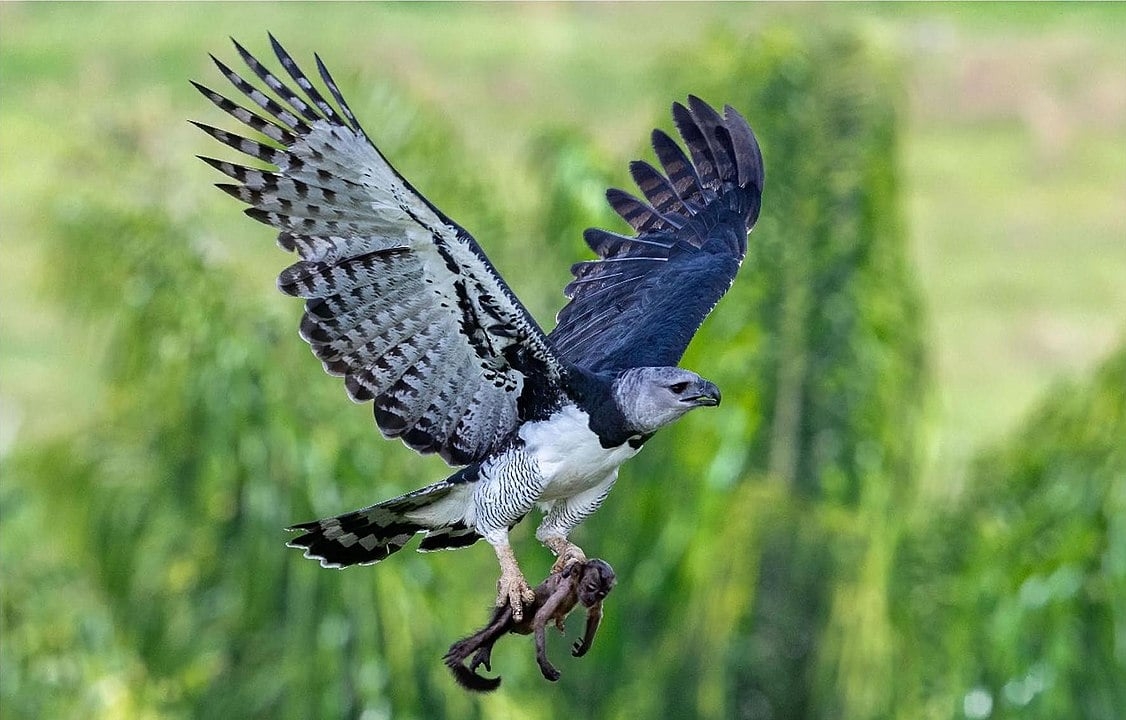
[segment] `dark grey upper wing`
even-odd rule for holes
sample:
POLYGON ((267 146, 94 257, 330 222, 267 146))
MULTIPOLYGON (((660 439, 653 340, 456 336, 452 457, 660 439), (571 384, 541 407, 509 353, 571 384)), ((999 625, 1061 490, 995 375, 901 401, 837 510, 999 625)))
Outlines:
POLYGON ((265 144, 198 123, 205 132, 237 150, 278 168, 272 172, 203 157, 238 183, 218 187, 251 205, 246 214, 280 230, 278 243, 301 259, 282 272, 278 281, 282 292, 307 299, 300 331, 328 372, 343 376, 349 396, 356 402, 374 400, 374 415, 382 432, 421 452, 435 452, 454 465, 481 460, 520 423, 522 392, 542 398, 558 388, 562 368, 539 327, 505 284, 472 237, 421 196, 392 167, 365 135, 319 58, 317 69, 340 110, 327 102, 272 36, 273 50, 299 90, 287 86, 235 42, 240 56, 275 96, 255 87, 216 59, 218 68, 261 112, 249 110, 196 83, 196 87, 216 105, 274 142, 265 144))
POLYGON ((665 174, 643 161, 632 162, 629 169, 648 202, 613 188, 606 193, 611 206, 638 232, 633 238, 598 229, 588 229, 583 237, 601 259, 573 266, 574 279, 564 291, 570 302, 558 313, 558 325, 548 337, 560 358, 595 371, 677 364, 701 323, 732 283, 747 249, 747 234, 759 215, 764 177, 762 155, 748 123, 729 105, 722 117, 700 99, 690 95, 687 107, 676 102, 672 109, 674 121, 687 146, 690 158, 667 134, 655 129, 652 143, 665 174))

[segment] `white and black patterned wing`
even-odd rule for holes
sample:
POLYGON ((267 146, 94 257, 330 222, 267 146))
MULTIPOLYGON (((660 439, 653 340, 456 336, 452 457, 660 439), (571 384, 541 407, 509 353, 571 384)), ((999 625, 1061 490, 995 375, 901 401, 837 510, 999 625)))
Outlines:
POLYGON ((600 259, 573 266, 574 279, 564 291, 570 301, 561 311, 549 338, 561 359, 592 370, 617 370, 631 367, 676 365, 699 326, 732 284, 747 249, 747 235, 759 215, 764 178, 763 158, 753 132, 741 115, 728 105, 723 117, 697 97, 689 96, 687 107, 676 102, 671 113, 691 157, 666 134, 655 129, 651 141, 665 173, 640 160, 630 164, 631 173, 645 197, 645 201, 615 188, 606 193, 611 206, 637 231, 633 238, 592 227, 583 236, 600 259))
POLYGON ((422 453, 436 452, 453 465, 479 461, 508 436, 530 410, 520 396, 551 397, 559 385, 560 365, 537 325, 498 274, 473 238, 420 195, 385 159, 363 131, 318 56, 318 72, 338 106, 330 104, 271 35, 274 52, 298 89, 290 88, 236 42, 238 53, 273 95, 254 86, 213 57, 221 73, 258 108, 254 112, 201 85, 192 83, 217 106, 273 142, 263 143, 196 122, 201 129, 231 147, 277 168, 269 171, 209 158, 204 160, 237 182, 218 186, 250 205, 246 214, 280 230, 278 243, 301 258, 280 274, 278 284, 282 292, 307 299, 300 332, 329 373, 342 376, 352 400, 373 401, 376 421, 384 435, 398 438, 422 453))

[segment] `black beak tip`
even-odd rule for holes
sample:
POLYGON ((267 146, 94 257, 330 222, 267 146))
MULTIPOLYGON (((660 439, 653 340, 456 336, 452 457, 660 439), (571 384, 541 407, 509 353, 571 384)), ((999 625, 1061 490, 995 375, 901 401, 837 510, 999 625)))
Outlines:
POLYGON ((719 406, 721 403, 721 393, 718 387, 714 384, 710 382, 706 382, 700 393, 698 401, 700 405, 711 406, 719 406))

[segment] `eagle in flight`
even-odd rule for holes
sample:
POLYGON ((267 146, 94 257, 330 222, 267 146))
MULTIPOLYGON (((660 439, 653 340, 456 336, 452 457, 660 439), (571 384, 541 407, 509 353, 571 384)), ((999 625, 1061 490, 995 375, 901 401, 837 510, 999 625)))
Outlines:
POLYGON ((200 158, 236 182, 217 186, 247 204, 247 215, 279 230, 278 244, 300 258, 278 276, 280 291, 306 300, 299 332, 329 373, 341 377, 353 402, 373 402, 375 420, 382 433, 421 453, 436 453, 457 470, 445 480, 353 512, 294 526, 302 534, 288 543, 330 568, 379 562, 402 548, 416 533, 424 533, 419 551, 465 547, 484 537, 500 560, 497 605, 509 602, 516 616, 533 595, 508 541, 509 530, 537 506, 545 513, 535 536, 556 554, 555 570, 586 557, 568 538, 573 529, 600 506, 616 481, 618 470, 657 431, 696 407, 719 405, 721 393, 713 383, 677 365, 694 333, 734 280, 760 209, 765 169, 757 140, 743 117, 728 105, 722 115, 695 96, 672 106, 672 118, 688 152, 658 128, 651 141, 662 170, 640 160, 629 165, 645 200, 618 189, 607 190, 608 203, 633 229, 632 236, 591 228, 583 236, 598 258, 576 264, 555 329, 545 334, 499 274, 474 238, 423 196, 393 168, 359 124, 323 63, 316 57, 319 75, 335 103, 328 101, 271 34, 270 44, 293 84, 286 84, 235 41, 237 52, 272 96, 211 56, 219 70, 250 102, 244 107, 198 83, 192 84, 214 104, 271 142, 262 142, 196 122, 211 137, 276 169, 270 171, 207 157, 200 158))

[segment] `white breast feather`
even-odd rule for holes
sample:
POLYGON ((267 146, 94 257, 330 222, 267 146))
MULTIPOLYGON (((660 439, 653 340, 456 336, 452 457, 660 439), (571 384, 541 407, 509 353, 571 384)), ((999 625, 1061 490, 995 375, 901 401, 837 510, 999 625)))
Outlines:
POLYGON ((603 481, 609 473, 640 451, 627 443, 615 448, 603 448, 596 434, 588 426, 589 415, 570 404, 544 421, 529 423, 520 428, 519 435, 525 444, 524 450, 536 463, 544 482, 542 500, 569 497, 589 489, 603 481))

